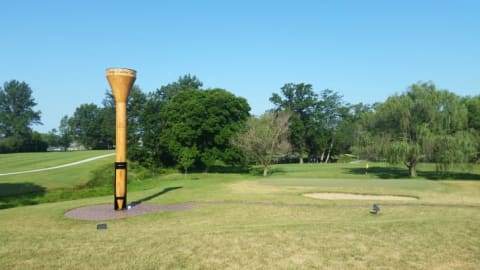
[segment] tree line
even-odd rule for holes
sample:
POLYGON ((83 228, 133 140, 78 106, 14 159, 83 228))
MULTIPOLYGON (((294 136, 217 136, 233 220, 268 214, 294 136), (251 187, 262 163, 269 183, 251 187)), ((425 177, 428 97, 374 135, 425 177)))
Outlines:
MULTIPOLYGON (((363 159, 372 159, 404 164, 412 177, 416 175, 416 165, 420 162, 435 162, 439 171, 447 171, 453 164, 475 162, 478 157, 478 140, 480 128, 480 96, 461 97, 447 90, 439 90, 432 82, 411 84, 405 92, 390 96, 386 101, 373 104, 348 104, 338 92, 328 89, 316 92, 310 83, 287 83, 269 98, 274 108, 259 116, 250 115, 250 107, 246 100, 224 89, 206 89, 196 76, 186 75, 173 82, 146 94, 136 84, 132 89, 127 103, 128 119, 128 150, 129 159, 150 168, 161 167, 181 167, 185 172, 191 167, 207 170, 218 165, 243 165, 254 162, 263 165, 265 175, 273 162, 335 162, 345 154, 355 155, 363 159)), ((100 107, 93 103, 79 105, 72 116, 63 116, 58 128, 42 135, 32 131, 31 125, 40 124, 40 112, 33 109, 35 105, 31 90, 25 82, 9 81, 0 90, 0 152, 45 151, 47 145, 59 147, 65 150, 75 141, 88 149, 112 149, 115 142, 115 103, 111 92, 107 91, 100 107)))

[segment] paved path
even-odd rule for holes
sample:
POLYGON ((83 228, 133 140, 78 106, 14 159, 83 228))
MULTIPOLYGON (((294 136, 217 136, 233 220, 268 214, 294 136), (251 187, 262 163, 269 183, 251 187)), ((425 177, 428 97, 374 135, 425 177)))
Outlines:
POLYGON ((5 173, 1 173, 0 176, 4 176, 22 174, 32 173, 45 171, 58 169, 73 166, 103 158, 109 157, 115 155, 115 153, 110 153, 112 154, 107 154, 90 158, 74 162, 56 166, 38 169, 24 171, 5 173))

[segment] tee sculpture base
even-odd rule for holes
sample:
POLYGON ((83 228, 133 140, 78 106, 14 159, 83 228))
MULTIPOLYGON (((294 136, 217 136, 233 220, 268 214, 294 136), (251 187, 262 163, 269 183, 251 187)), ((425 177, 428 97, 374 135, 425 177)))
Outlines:
POLYGON ((126 150, 126 142, 127 122, 126 105, 128 96, 131 88, 136 78, 136 71, 131 69, 121 68, 110 68, 106 70, 106 76, 112 90, 115 99, 116 109, 116 157, 114 166, 115 170, 114 183, 114 210, 127 210, 127 173, 126 150))

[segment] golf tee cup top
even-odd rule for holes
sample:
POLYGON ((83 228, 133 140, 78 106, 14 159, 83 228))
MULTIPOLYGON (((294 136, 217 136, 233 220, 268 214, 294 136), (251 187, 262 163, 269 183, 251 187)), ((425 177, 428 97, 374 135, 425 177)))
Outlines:
POLYGON ((136 78, 136 71, 131 69, 123 68, 108 68, 106 71, 106 76, 112 90, 115 99, 116 109, 116 151, 115 168, 114 191, 114 210, 127 210, 127 169, 126 154, 127 122, 126 103, 132 86, 136 78))

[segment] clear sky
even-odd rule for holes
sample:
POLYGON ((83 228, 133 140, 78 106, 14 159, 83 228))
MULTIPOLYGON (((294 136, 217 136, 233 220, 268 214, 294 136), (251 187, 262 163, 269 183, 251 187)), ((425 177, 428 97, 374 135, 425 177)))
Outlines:
POLYGON ((447 89, 463 96, 480 94, 480 1, 451 0, 413 1, 364 0, 352 1, 333 0, 301 1, 263 1, 259 0, 217 1, 202 0, 180 1, 117 1, 98 0, 58 1, 17 0, 0 2, 0 83, 15 79, 29 83, 41 114, 44 126, 34 126, 35 130, 46 132, 58 126, 62 115, 72 115, 76 107, 85 103, 100 104, 108 87, 104 70, 109 67, 125 67, 137 70, 137 85, 145 92, 150 92, 187 74, 195 75, 204 83, 204 87, 220 87, 246 98, 252 108, 252 114, 260 114, 274 106, 267 99, 285 83, 311 83, 316 92, 328 88, 339 92, 348 103, 372 103, 385 100, 388 96, 405 91, 408 86, 419 81, 433 81, 440 89, 447 89))

